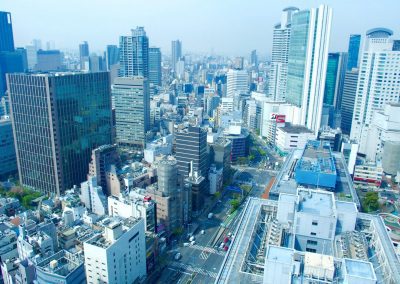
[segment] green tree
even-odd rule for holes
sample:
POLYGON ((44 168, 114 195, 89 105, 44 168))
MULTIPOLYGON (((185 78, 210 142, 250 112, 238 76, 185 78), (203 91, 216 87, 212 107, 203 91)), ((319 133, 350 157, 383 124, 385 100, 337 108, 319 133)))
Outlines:
POLYGON ((379 209, 379 204, 378 200, 379 200, 378 192, 367 192, 363 201, 363 207, 366 212, 375 211, 379 209))
POLYGON ((238 199, 234 199, 230 201, 230 203, 232 207, 231 212, 234 212, 240 205, 240 201, 238 199))

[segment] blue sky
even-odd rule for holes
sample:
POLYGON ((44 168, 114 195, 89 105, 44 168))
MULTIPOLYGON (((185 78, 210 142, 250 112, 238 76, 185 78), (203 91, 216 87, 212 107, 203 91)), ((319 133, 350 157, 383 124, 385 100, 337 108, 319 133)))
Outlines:
POLYGON ((364 35, 366 30, 375 27, 386 27, 394 30, 394 38, 400 38, 399 23, 400 0, 327 0, 323 2, 310 0, 153 0, 140 1, 136 0, 1 0, 0 10, 11 12, 13 17, 14 37, 17 46, 23 46, 30 43, 33 38, 40 38, 43 42, 54 41, 56 48, 76 48, 81 41, 88 40, 91 51, 103 50, 107 44, 117 44, 119 35, 129 34, 132 27, 144 26, 152 46, 160 46, 163 52, 169 53, 171 39, 182 39, 184 51, 203 52, 212 52, 224 55, 248 55, 253 48, 263 55, 270 53, 272 46, 272 26, 279 21, 282 9, 288 6, 295 6, 301 9, 305 9, 328 3, 333 9, 333 15, 330 51, 343 51, 347 49, 348 36, 352 33, 360 33, 364 35))

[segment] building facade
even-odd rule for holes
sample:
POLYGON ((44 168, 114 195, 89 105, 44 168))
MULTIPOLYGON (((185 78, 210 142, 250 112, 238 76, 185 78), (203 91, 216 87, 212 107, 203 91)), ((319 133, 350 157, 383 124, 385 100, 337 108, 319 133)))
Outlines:
POLYGON ((113 87, 112 88, 112 94, 114 98, 115 106, 116 136, 116 143, 124 146, 144 149, 145 145, 145 140, 146 133, 150 126, 150 101, 148 81, 146 78, 140 77, 121 77, 119 78, 115 78, 113 87))
POLYGON ((111 143, 111 100, 109 78, 107 71, 98 73, 57 73, 35 74, 8 74, 7 80, 8 84, 10 104, 19 176, 21 184, 39 190, 44 193, 59 195, 65 190, 85 180, 92 150, 101 145, 111 143))
POLYGON ((368 141, 368 131, 371 124, 374 112, 383 110, 385 104, 398 102, 400 98, 400 51, 392 51, 393 42, 390 37, 394 34, 391 30, 383 28, 378 28, 367 31, 365 44, 361 59, 357 89, 355 99, 350 138, 359 142, 360 146, 359 153, 366 153, 368 141))
POLYGON ((281 18, 281 22, 274 26, 273 35, 273 44, 272 51, 271 70, 269 76, 268 94, 272 99, 276 101, 285 99, 286 91, 287 75, 287 71, 289 48, 290 37, 291 31, 291 27, 292 15, 298 11, 299 9, 295 7, 289 7, 284 9, 281 18))
POLYGON ((357 34, 352 34, 351 36, 350 34, 348 49, 348 55, 347 70, 350 71, 354 68, 358 68, 358 63, 359 53, 361 41, 361 35, 357 34))
POLYGON ((176 71, 175 70, 176 68, 176 64, 178 61, 182 56, 182 42, 179 40, 175 40, 171 42, 171 64, 172 70, 176 71))
POLYGON ((351 131, 352 125, 352 120, 353 116, 355 99, 357 90, 358 78, 358 69, 353 69, 345 73, 345 77, 343 87, 341 107, 341 128, 343 133, 349 135, 351 131))
POLYGON ((151 47, 150 49, 149 47, 149 83, 154 85, 157 86, 161 87, 162 78, 161 61, 161 52, 160 48, 155 47, 151 47))
POLYGON ((11 175, 17 173, 17 166, 16 155, 14 145, 14 140, 11 120, 7 117, 0 118, 0 180, 8 178, 11 175))
POLYGON ((135 29, 131 29, 131 36, 120 36, 119 46, 120 58, 120 63, 119 76, 123 77, 142 76, 148 79, 149 75, 149 40, 143 27, 138 27, 135 29))
POLYGON ((327 63, 332 13, 332 9, 324 5, 319 6, 321 7, 300 11, 294 14, 292 18, 290 42, 289 47, 288 68, 286 98, 287 101, 301 109, 297 124, 304 125, 316 133, 318 132, 320 125, 325 85, 327 63))

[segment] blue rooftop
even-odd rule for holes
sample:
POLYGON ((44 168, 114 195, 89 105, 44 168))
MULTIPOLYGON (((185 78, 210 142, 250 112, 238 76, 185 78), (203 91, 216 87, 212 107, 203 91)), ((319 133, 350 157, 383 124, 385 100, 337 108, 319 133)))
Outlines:
POLYGON ((344 259, 346 274, 349 275, 363 278, 368 279, 375 279, 376 281, 376 276, 374 270, 371 263, 359 260, 349 259, 344 259))

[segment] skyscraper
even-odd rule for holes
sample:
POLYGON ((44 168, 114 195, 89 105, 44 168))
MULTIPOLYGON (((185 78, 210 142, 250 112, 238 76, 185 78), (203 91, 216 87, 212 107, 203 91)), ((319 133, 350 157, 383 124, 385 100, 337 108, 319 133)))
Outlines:
POLYGON ((0 117, 0 179, 5 179, 9 177, 9 175, 17 173, 17 167, 15 150, 14 145, 13 133, 11 121, 8 117, 0 117))
POLYGON ((131 29, 131 36, 120 36, 120 44, 119 48, 120 56, 120 64, 119 77, 123 77, 142 76, 148 79, 149 73, 149 40, 143 27, 138 27, 135 29, 131 29))
POLYGON ((345 73, 347 66, 347 53, 340 52, 342 53, 336 52, 338 53, 328 53, 328 61, 327 66, 325 86, 324 97, 324 104, 333 106, 336 110, 340 110, 341 100, 345 73))
POLYGON ((273 42, 272 53, 271 70, 269 76, 269 85, 268 94, 276 101, 284 100, 286 96, 287 70, 288 59, 292 17, 299 9, 295 7, 289 7, 284 9, 281 17, 281 22, 274 26, 273 35, 273 42))
POLYGON ((347 70, 351 70, 353 68, 357 68, 358 66, 358 62, 359 54, 361 39, 361 35, 357 34, 352 34, 351 36, 350 34, 348 49, 348 55, 347 70))
POLYGON ((118 46, 114 45, 107 45, 106 50, 106 62, 107 70, 110 71, 112 66, 118 63, 119 61, 119 50, 118 46))
POLYGON ((0 11, 0 51, 14 51, 14 43, 12 25, 11 13, 7 12, 0 11))
POLYGON ((176 143, 176 157, 178 169, 178 173, 183 177, 188 177, 190 171, 194 172, 198 172, 199 175, 206 176, 208 172, 207 143, 207 132, 201 128, 197 127, 189 126, 189 127, 175 133, 176 143), (190 166, 192 162, 193 167, 191 170, 190 166))
POLYGON ((115 106, 116 134, 116 141, 119 145, 136 148, 144 149, 145 145, 145 137, 150 124, 150 101, 148 79, 141 77, 119 77, 114 79, 114 84, 112 88, 112 93, 114 98, 115 106))
POLYGON ((89 46, 87 41, 82 42, 84 43, 79 44, 79 48, 80 64, 80 69, 83 70, 88 70, 87 66, 85 65, 89 64, 89 46))
POLYGON ((256 50, 252 50, 251 55, 251 65, 255 67, 258 67, 258 59, 257 52, 256 50))
POLYGON ((161 70, 161 53, 160 48, 152 47, 150 48, 149 49, 149 83, 153 84, 157 86, 161 86, 162 73, 161 70))
POLYGON ((286 100, 299 108, 299 113, 296 123, 305 126, 313 131, 317 135, 320 126, 325 84, 329 42, 332 13, 332 9, 325 5, 321 5, 320 7, 297 12, 292 16, 291 33, 289 46, 288 69, 286 96, 286 100))
POLYGON ((24 68, 24 58, 22 52, 16 52, 14 48, 14 44, 12 27, 11 14, 7 12, 0 12, 0 99, 4 96, 6 89, 6 73, 21 72, 25 71, 24 68))
POLYGON ((171 42, 171 49, 172 53, 171 56, 172 70, 176 71, 175 70, 177 61, 182 57, 182 45, 181 41, 177 40, 171 42))
POLYGON ((92 150, 101 145, 111 143, 111 102, 109 78, 107 71, 98 73, 67 73, 7 74, 7 82, 9 93, 11 113, 20 182, 22 185, 34 188, 48 194, 59 195, 74 185, 86 180, 92 150))
POLYGON ((368 132, 370 123, 375 112, 382 110, 387 103, 398 103, 400 98, 400 51, 392 51, 393 42, 390 37, 394 34, 391 30, 384 28, 376 28, 367 31, 365 43, 360 61, 358 82, 351 130, 350 137, 360 143, 359 153, 365 153, 368 140, 368 132))
POLYGON ((354 108, 354 104, 356 95, 358 78, 358 69, 354 68, 350 71, 346 71, 345 78, 343 88, 342 100, 341 105, 341 127, 343 134, 350 135, 352 125, 352 121, 354 108))
POLYGON ((248 93, 249 89, 249 85, 248 83, 249 79, 248 74, 246 70, 238 70, 230 69, 227 73, 227 97, 231 97, 233 98, 238 93, 248 93))

